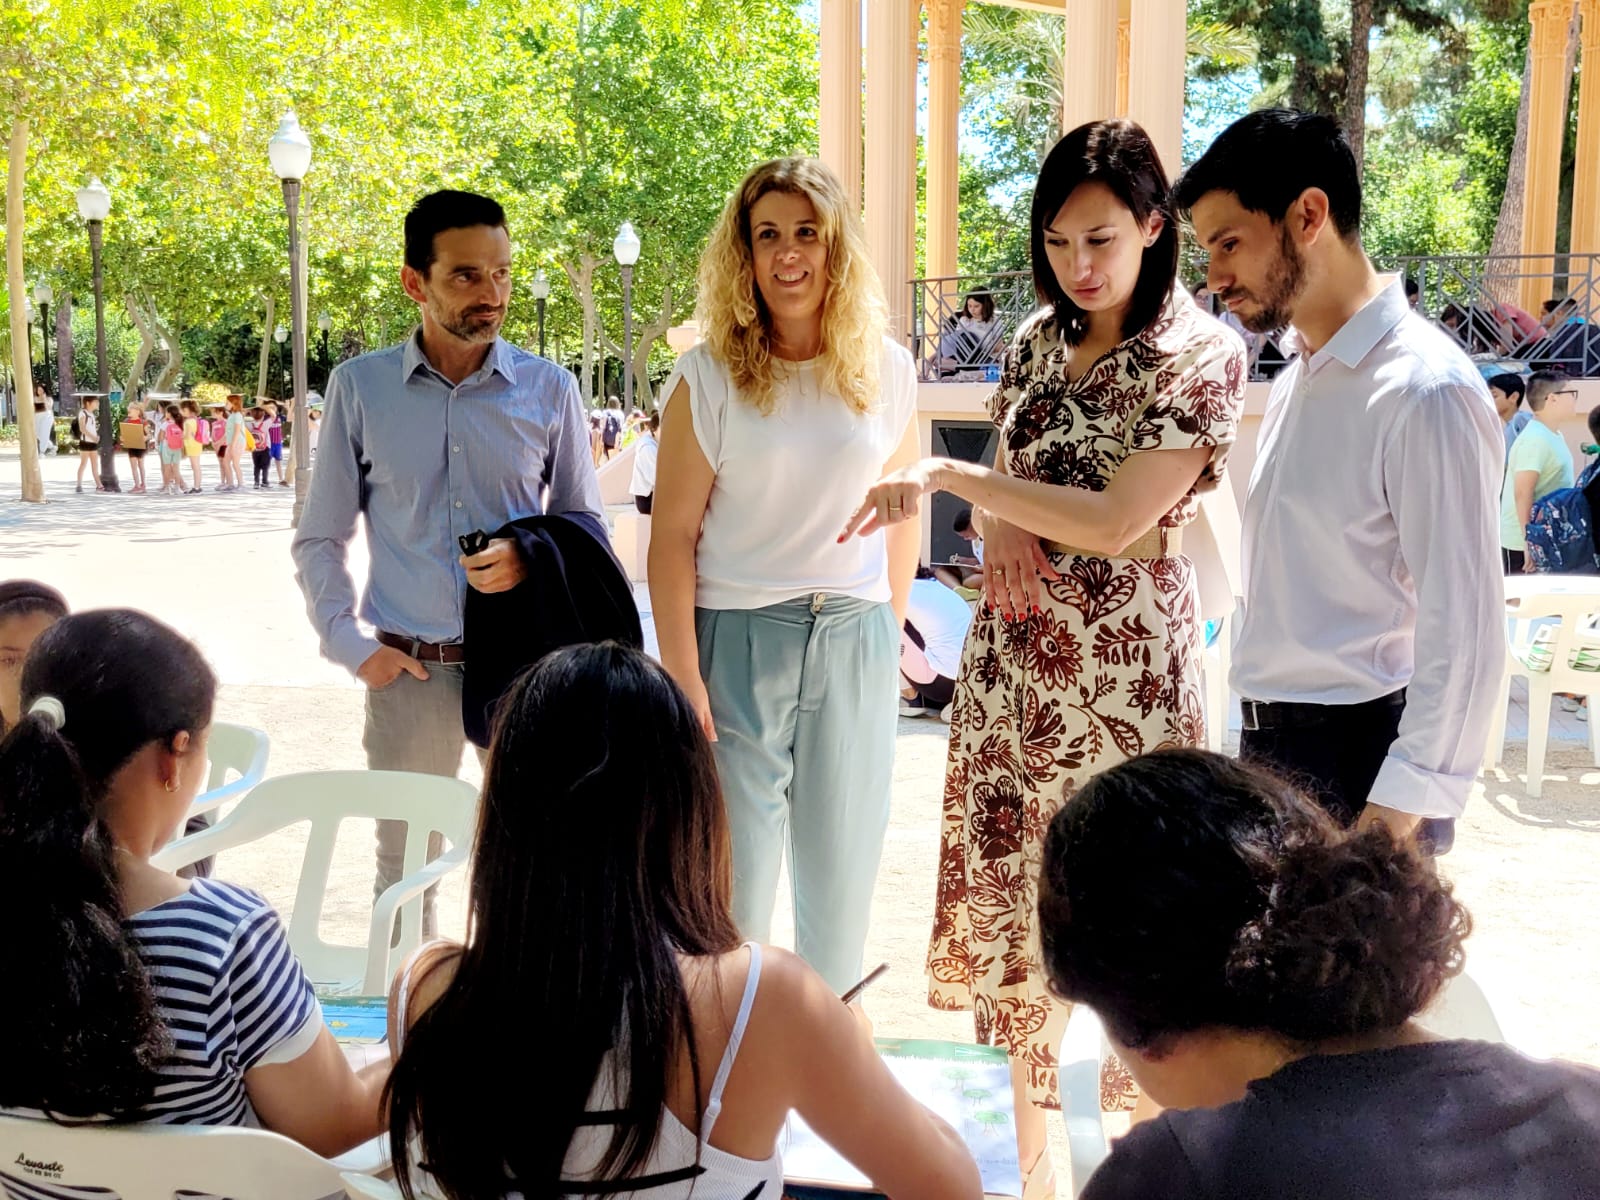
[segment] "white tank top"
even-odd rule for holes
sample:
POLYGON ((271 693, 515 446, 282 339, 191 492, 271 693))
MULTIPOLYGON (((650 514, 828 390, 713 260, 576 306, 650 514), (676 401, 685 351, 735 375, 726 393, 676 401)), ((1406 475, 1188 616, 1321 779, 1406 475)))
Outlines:
MULTIPOLYGON (((723 1094, 753 1008, 761 971, 761 948, 754 941, 745 943, 752 956, 738 1012, 712 1084, 698 1135, 687 1127, 668 1109, 664 1108, 658 1138, 632 1190, 615 1190, 616 1184, 604 1184, 606 1200, 727 1200, 780 1200, 783 1193, 782 1157, 777 1148, 765 1160, 748 1160, 717 1149, 708 1143, 722 1108, 723 1094)), ((612 1124, 603 1121, 577 1127, 563 1164, 563 1178, 575 1185, 569 1195, 576 1198, 595 1195, 582 1185, 591 1180, 612 1139, 612 1124)), ((608 1056, 586 1106, 591 1114, 606 1114, 616 1109, 615 1070, 608 1056)), ((406 1014, 409 970, 401 978, 397 1012, 406 1014)), ((521 1192, 509 1192, 506 1200, 521 1200, 521 1192)))

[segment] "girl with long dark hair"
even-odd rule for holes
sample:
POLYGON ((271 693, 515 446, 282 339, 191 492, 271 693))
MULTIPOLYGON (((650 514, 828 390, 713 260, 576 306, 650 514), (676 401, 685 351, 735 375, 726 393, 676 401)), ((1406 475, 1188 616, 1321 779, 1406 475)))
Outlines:
POLYGON ((58 1120, 103 1118, 183 1124, 260 1124, 324 1154, 340 1153, 378 1132, 381 1078, 357 1078, 335 1043, 273 910, 254 892, 209 880, 177 878, 149 862, 182 823, 203 779, 217 680, 193 644, 149 616, 129 610, 102 610, 61 617, 35 640, 22 669, 20 719, 0 743, 0 911, 6 914, 7 954, 27 971, 0 989, 0 1028, 11 1032, 0 1068, 0 1109, 23 1109, 58 1120))
POLYGON ((605 644, 557 651, 520 679, 502 703, 490 754, 475 845, 467 944, 424 946, 402 972, 391 998, 390 1034, 397 1056, 388 1092, 392 1156, 406 1197, 424 1190, 456 1200, 608 1193, 669 1200, 779 1200, 784 1180, 776 1140, 791 1108, 889 1195, 907 1200, 975 1200, 981 1191, 975 1164, 956 1134, 902 1090, 876 1055, 866 1029, 811 968, 794 955, 741 940, 730 911, 730 839, 712 752, 697 710, 660 665, 631 649, 605 644))
POLYGON ((1440 1039, 1426 1029, 1426 1009, 1461 966, 1469 917, 1431 865, 1381 827, 1348 835, 1318 805, 1275 776, 1232 759, 1195 750, 1170 750, 1144 756, 1097 775, 1054 818, 1045 841, 1038 912, 1044 964, 1053 991, 1098 1013, 1113 1047, 1148 1096, 1169 1110, 1134 1129, 1088 1182, 1082 1200, 1316 1197, 1322 1199, 1516 1197, 1520 1200, 1571 1200, 1600 1194, 1600 1072, 1568 1064, 1535 1062, 1500 1044, 1440 1039))
POLYGON ((1049 1190, 1043 1109, 1059 1107, 1056 1051, 1069 1013, 1050 996, 1039 969, 1033 898, 1043 830, 1068 795, 1097 772, 1159 746, 1200 744, 1205 733, 1200 681, 1202 625, 1195 565, 1182 552, 1182 529, 1199 515, 1199 490, 1216 486, 1243 407, 1245 349, 1237 337, 1200 309, 1176 279, 1179 238, 1166 175, 1146 131, 1124 119, 1079 126, 1056 143, 1041 169, 1032 204, 1032 267, 1040 309, 1019 327, 988 405, 1002 438, 995 468, 930 458, 880 481, 844 532, 867 532, 917 516, 923 494, 944 489, 969 502, 984 545, 985 607, 971 627, 953 705, 934 927, 928 957, 930 1005, 973 1010, 977 1040, 1005 1045, 1013 1061, 1020 1153, 1034 1191, 1049 1190))

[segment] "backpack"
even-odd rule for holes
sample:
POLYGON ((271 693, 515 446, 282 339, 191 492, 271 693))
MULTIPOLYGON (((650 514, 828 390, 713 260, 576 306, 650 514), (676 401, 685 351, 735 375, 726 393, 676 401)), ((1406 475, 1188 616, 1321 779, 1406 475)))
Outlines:
POLYGON ((182 424, 177 421, 169 421, 164 430, 165 445, 170 449, 181 450, 184 444, 182 424))
POLYGON ((604 418, 603 437, 603 445, 609 449, 615 447, 621 431, 622 421, 618 413, 608 410, 604 418))
POLYGON ((1591 573, 1600 571, 1600 554, 1597 554, 1593 535, 1593 513, 1584 489, 1594 480, 1600 463, 1588 466, 1574 487, 1557 490, 1535 501, 1526 530, 1528 555, 1536 571, 1543 573, 1591 573))
POLYGON ((207 444, 211 441, 210 426, 209 422, 206 418, 202 417, 197 420, 196 434, 195 437, 198 442, 203 445, 207 444))

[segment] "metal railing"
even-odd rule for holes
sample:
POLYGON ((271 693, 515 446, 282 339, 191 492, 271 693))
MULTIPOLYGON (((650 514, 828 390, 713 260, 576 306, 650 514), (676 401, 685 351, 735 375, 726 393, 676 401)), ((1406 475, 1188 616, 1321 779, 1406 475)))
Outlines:
MULTIPOLYGON (((1379 264, 1381 270, 1399 273, 1420 285, 1418 309, 1447 333, 1476 361, 1520 372, 1556 368, 1576 378, 1600 378, 1600 254, 1556 256, 1437 255, 1403 257, 1379 264), (1555 304, 1554 312, 1528 314, 1516 304, 1528 281, 1538 281, 1537 290, 1555 304)), ((992 273, 912 280, 911 346, 922 379, 930 381, 982 381, 997 377, 999 355, 1022 321, 1038 307, 1029 272, 992 273)), ((1285 361, 1275 337, 1248 334, 1252 380, 1270 379, 1285 361)))

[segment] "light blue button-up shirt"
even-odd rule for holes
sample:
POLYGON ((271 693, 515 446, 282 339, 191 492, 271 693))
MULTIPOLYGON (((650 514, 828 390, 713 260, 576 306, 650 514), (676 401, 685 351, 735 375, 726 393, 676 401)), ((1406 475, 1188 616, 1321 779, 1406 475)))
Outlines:
POLYGON ((430 643, 460 642, 467 585, 457 538, 478 529, 492 534, 508 522, 549 512, 574 516, 603 537, 605 527, 588 429, 574 376, 555 364, 497 339, 480 370, 455 385, 430 366, 416 333, 403 344, 358 357, 338 366, 329 378, 312 486, 291 547, 298 577, 324 656, 354 672, 380 645, 358 625, 355 590, 345 553, 363 514, 370 554, 370 573, 358 616, 379 629, 430 643))

